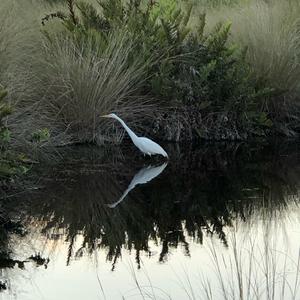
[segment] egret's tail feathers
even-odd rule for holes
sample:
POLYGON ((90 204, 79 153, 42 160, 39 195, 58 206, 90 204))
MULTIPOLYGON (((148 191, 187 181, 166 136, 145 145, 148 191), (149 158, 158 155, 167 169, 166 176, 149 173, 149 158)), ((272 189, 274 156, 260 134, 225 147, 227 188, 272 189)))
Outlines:
POLYGON ((170 158, 169 157, 165 150, 162 151, 162 156, 166 158, 170 158))

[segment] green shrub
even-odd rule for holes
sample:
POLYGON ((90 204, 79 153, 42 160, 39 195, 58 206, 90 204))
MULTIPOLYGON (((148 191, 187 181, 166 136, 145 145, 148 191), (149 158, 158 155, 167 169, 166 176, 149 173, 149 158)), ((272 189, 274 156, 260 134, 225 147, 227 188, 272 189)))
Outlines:
POLYGON ((40 142, 45 142, 49 141, 50 137, 50 133, 48 129, 46 128, 42 128, 44 129, 40 129, 32 133, 31 139, 33 142, 37 142, 42 143, 40 142))

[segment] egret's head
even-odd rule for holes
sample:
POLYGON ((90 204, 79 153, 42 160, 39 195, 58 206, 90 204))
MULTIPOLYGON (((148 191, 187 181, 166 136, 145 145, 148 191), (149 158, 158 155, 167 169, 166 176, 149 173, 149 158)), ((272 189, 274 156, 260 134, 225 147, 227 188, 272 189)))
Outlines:
POLYGON ((110 114, 100 116, 100 117, 105 118, 116 118, 116 115, 114 113, 110 113, 110 114))

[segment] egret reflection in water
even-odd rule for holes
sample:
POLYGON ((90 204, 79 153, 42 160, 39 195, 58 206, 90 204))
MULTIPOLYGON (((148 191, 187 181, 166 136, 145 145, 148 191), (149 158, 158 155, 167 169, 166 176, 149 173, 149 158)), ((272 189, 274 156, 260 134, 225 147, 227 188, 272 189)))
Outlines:
POLYGON ((118 201, 117 201, 112 204, 111 204, 106 205, 110 208, 115 208, 118 204, 122 202, 131 190, 135 188, 138 185, 147 183, 161 174, 166 167, 168 163, 163 163, 162 165, 158 166, 152 166, 150 165, 139 170, 139 171, 133 178, 128 187, 124 192, 118 201))

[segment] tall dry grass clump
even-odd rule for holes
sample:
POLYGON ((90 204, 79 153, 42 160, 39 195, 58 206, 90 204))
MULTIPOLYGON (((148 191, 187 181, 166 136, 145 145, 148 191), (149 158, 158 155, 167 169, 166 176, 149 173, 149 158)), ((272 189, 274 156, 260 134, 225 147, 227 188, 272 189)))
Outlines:
POLYGON ((248 61, 250 62, 257 80, 265 81, 268 85, 288 95, 295 97, 299 91, 300 85, 300 1, 291 0, 287 1, 272 0, 267 2, 261 1, 255 1, 248 6, 239 9, 233 19, 232 36, 233 40, 240 43, 248 48, 248 61))
POLYGON ((300 2, 296 0, 288 0, 286 1, 274 0, 265 1, 253 0, 247 1, 240 1, 234 5, 227 5, 221 2, 221 5, 212 9, 204 5, 198 5, 195 10, 197 15, 204 11, 207 11, 207 22, 208 28, 221 21, 229 21, 232 23, 231 32, 231 40, 235 43, 247 48, 247 58, 251 65, 256 78, 265 82, 279 90, 287 92, 291 94, 299 89, 300 67, 300 2))
POLYGON ((8 3, 3 3, 0 7, 0 13, 2 17, 1 16, 0 23, 0 55, 1 71, 0 76, 1 80, 3 77, 3 73, 7 70, 8 64, 7 58, 8 54, 7 48, 8 48, 11 42, 11 38, 9 34, 9 29, 11 29, 11 24, 9 24, 8 20, 7 15, 9 11, 8 3))
MULTIPOLYGON (((12 113, 6 118, 6 124, 10 130, 10 144, 17 144, 22 145, 25 140, 22 134, 29 123, 25 115, 23 115, 24 109, 19 110, 25 100, 34 98, 38 89, 37 84, 32 84, 39 75, 33 73, 34 58, 37 58, 41 47, 41 35, 39 23, 40 14, 43 9, 38 0, 27 0, 23 1, 7 0, 0 1, 0 12, 1 16, 0 23, 0 86, 3 86, 7 92, 6 102, 12 109, 12 113), (15 131, 16 127, 19 130, 15 131)), ((34 130, 31 127, 31 132, 34 130)))
POLYGON ((273 115, 275 120, 278 120, 277 125, 279 130, 288 135, 293 135, 291 128, 299 128, 300 58, 300 2, 293 0, 285 1, 273 0, 268 2, 256 1, 247 7, 240 10, 233 21, 234 23, 232 34, 234 40, 248 48, 247 58, 253 70, 253 73, 258 84, 263 84, 275 90, 274 94, 269 101, 265 102, 266 109, 273 115))
POLYGON ((128 120, 133 120, 133 116, 141 114, 146 115, 149 107, 142 98, 138 98, 140 85, 143 81, 145 62, 136 56, 132 63, 128 66, 128 57, 133 46, 133 42, 126 37, 126 32, 120 32, 109 35, 107 45, 99 52, 100 44, 96 52, 92 40, 87 40, 78 44, 74 39, 59 35, 55 35, 51 40, 45 43, 43 51, 45 60, 40 62, 40 68, 41 80, 39 85, 43 90, 44 99, 40 101, 40 107, 53 125, 61 125, 81 142, 92 141, 102 141, 109 138, 111 124, 101 122, 100 116, 113 111, 119 113, 128 120))
POLYGON ((34 63, 33 58, 36 57, 41 48, 41 33, 39 23, 44 9, 48 9, 46 5, 44 8, 38 0, 27 0, 23 1, 9 0, 2 0, 0 4, 0 12, 1 16, 0 23, 0 68, 1 72, 0 79, 1 83, 7 87, 9 96, 12 98, 12 92, 16 96, 22 92, 22 97, 24 97, 25 90, 29 90, 25 87, 27 78, 30 77, 30 66, 34 63))

